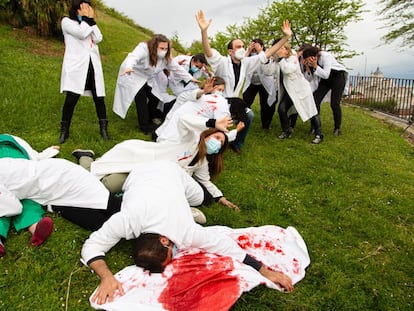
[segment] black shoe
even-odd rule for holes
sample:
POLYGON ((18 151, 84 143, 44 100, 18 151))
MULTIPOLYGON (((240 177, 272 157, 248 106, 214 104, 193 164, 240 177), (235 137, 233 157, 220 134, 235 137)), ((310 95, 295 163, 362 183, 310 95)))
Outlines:
POLYGON ((235 144, 230 143, 229 146, 231 150, 237 154, 241 155, 240 154, 242 153, 241 149, 234 145, 235 144))
POLYGON ((314 139, 313 139, 311 143, 314 144, 319 144, 323 141, 323 137, 320 135, 316 135, 314 139))
POLYGON ((339 129, 335 129, 334 132, 334 136, 338 136, 337 137, 341 135, 341 130, 339 129))
POLYGON ((93 150, 89 150, 77 149, 72 152, 72 154, 79 162, 79 159, 83 156, 85 156, 93 158, 94 156, 95 155, 93 150))

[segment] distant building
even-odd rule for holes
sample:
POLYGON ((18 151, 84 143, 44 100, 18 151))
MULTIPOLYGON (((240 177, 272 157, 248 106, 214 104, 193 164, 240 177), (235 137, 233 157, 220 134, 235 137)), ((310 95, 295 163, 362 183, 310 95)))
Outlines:
POLYGON ((384 78, 384 76, 382 72, 380 71, 379 66, 378 66, 375 72, 371 72, 371 77, 380 78, 384 78))
POLYGON ((378 66, 376 70, 371 73, 369 77, 357 76, 353 77, 350 82, 351 83, 350 87, 351 93, 350 99, 366 102, 389 103, 395 102, 395 113, 401 117, 412 113, 414 105, 414 99, 413 95, 414 91, 413 86, 413 80, 401 79, 385 78, 383 73, 378 66))

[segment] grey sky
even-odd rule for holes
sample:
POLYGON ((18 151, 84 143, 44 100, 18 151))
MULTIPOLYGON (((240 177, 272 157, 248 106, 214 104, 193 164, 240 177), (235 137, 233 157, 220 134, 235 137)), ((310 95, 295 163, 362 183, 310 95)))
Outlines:
MULTIPOLYGON (((155 32, 164 34, 170 37, 176 32, 181 42, 188 46, 194 40, 200 40, 200 33, 195 18, 195 14, 199 9, 203 9, 207 18, 212 18, 213 22, 209 29, 209 36, 221 31, 231 24, 239 24, 247 17, 256 17, 259 13, 259 9, 266 6, 273 1, 265 0, 211 0, 207 1, 187 0, 172 1, 168 0, 140 1, 131 0, 103 0, 104 3, 131 18, 138 24, 155 32)), ((355 75, 359 73, 368 75, 379 66, 386 77, 405 78, 414 79, 414 50, 412 49, 400 52, 396 44, 384 45, 380 39, 386 31, 378 28, 382 25, 375 13, 378 8, 378 0, 365 0, 367 12, 363 14, 363 20, 352 24, 346 29, 348 38, 347 42, 351 48, 363 54, 350 59, 344 60, 344 64, 350 69, 350 74, 355 75)))

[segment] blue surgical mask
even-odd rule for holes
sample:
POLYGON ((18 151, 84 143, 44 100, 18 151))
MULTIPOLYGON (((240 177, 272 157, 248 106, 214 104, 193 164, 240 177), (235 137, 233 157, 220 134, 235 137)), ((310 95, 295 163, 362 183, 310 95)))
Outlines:
POLYGON ((178 249, 176 245, 174 244, 173 243, 172 250, 172 257, 173 259, 176 255, 178 251, 178 249))
POLYGON ((215 138, 213 137, 212 137, 207 141, 206 142, 207 154, 216 154, 220 151, 221 147, 221 142, 215 138))
POLYGON ((77 20, 78 18, 79 23, 82 22, 82 16, 78 14, 77 16, 77 20))
POLYGON ((192 75, 199 71, 200 69, 199 68, 195 66, 191 66, 191 68, 189 70, 190 74, 192 74, 192 75))

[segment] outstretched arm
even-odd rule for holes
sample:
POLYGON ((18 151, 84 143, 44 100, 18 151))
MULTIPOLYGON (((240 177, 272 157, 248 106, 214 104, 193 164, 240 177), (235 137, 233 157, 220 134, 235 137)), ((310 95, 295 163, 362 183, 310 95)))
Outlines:
POLYGON ((288 41, 292 34, 290 22, 287 20, 286 19, 283 23, 282 30, 285 36, 271 47, 265 51, 265 54, 267 58, 268 58, 274 54, 275 54, 277 50, 278 50, 288 41))
POLYGON ((90 264, 90 268, 97 274, 100 279, 100 283, 95 293, 92 298, 92 301, 96 302, 97 304, 101 304, 105 303, 108 299, 109 302, 113 301, 115 292, 118 290, 120 295, 124 295, 124 291, 120 282, 116 279, 103 259, 98 259, 90 264))
POLYGON ((202 43, 205 55, 210 58, 213 54, 212 55, 212 50, 209 42, 207 30, 210 25, 212 21, 212 19, 206 20, 204 14, 205 13, 201 10, 197 12, 196 19, 198 23, 199 27, 201 31, 202 43))
POLYGON ((291 278, 285 274, 281 272, 274 271, 269 269, 264 266, 262 266, 259 271, 259 273, 273 282, 280 285, 281 286, 286 290, 289 292, 293 291, 293 286, 291 278))

